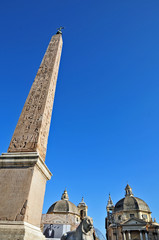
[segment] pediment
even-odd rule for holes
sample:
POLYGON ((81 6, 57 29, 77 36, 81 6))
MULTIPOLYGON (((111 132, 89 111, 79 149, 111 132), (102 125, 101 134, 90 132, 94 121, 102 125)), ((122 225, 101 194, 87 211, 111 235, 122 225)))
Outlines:
POLYGON ((146 222, 140 219, 136 218, 132 218, 128 220, 127 220, 120 225, 122 225, 126 226, 135 225, 146 225, 146 222))

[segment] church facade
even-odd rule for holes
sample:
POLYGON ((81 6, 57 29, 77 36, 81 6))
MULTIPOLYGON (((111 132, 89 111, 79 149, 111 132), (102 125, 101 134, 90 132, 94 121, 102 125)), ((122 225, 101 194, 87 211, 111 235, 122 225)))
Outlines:
POLYGON ((86 215, 87 217, 87 210, 88 208, 83 198, 81 202, 77 206, 73 203, 69 201, 69 197, 66 188, 64 192, 62 195, 61 200, 57 201, 51 205, 47 212, 47 213, 42 215, 42 222, 43 234, 45 235, 46 239, 56 239, 60 240, 61 236, 65 233, 76 229, 80 223, 81 219, 83 219, 86 215))
POLYGON ((159 225, 155 220, 153 221, 151 217, 151 212, 148 205, 141 199, 133 196, 132 189, 127 183, 127 185, 125 189, 125 197, 117 202, 114 207, 114 205, 110 195, 106 209, 107 209, 107 216, 105 220, 106 235, 107 239, 108 240, 159 240, 159 225))

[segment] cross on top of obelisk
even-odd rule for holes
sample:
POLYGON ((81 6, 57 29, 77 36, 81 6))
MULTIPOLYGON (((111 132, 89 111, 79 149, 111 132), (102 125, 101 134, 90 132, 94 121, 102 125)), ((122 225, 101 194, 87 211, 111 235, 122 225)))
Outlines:
POLYGON ((56 34, 62 34, 62 29, 64 29, 64 27, 60 26, 62 27, 57 28, 57 30, 58 30, 56 34))

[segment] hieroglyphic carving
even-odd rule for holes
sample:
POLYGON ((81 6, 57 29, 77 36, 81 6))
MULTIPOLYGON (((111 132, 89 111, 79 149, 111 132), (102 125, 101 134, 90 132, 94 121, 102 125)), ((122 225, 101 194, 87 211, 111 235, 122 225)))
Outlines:
POLYGON ((50 42, 47 50, 45 54, 36 76, 24 106, 18 122, 8 149, 8 152, 38 152, 44 161, 45 160, 46 150, 51 118, 54 98, 57 78, 60 60, 62 47, 62 38, 61 33, 53 36, 50 42))
POLYGON ((20 213, 17 214, 15 221, 23 221, 25 216, 26 209, 27 205, 27 199, 23 205, 22 209, 21 209, 20 213))

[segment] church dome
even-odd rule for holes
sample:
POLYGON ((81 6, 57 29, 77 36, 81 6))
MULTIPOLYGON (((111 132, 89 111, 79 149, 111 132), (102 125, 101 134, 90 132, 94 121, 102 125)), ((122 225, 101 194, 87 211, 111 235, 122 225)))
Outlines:
POLYGON ((133 196, 132 190, 130 186, 129 187, 128 183, 125 189, 126 193, 125 196, 126 197, 122 199, 117 202, 114 209, 114 212, 123 211, 139 210, 149 212, 150 214, 150 210, 148 205, 141 199, 133 196))
POLYGON ((76 205, 69 201, 69 196, 68 198, 67 190, 65 190, 61 198, 62 199, 58 201, 51 205, 51 206, 48 210, 47 214, 56 213, 70 213, 74 214, 79 215, 78 208, 77 209, 76 205))

